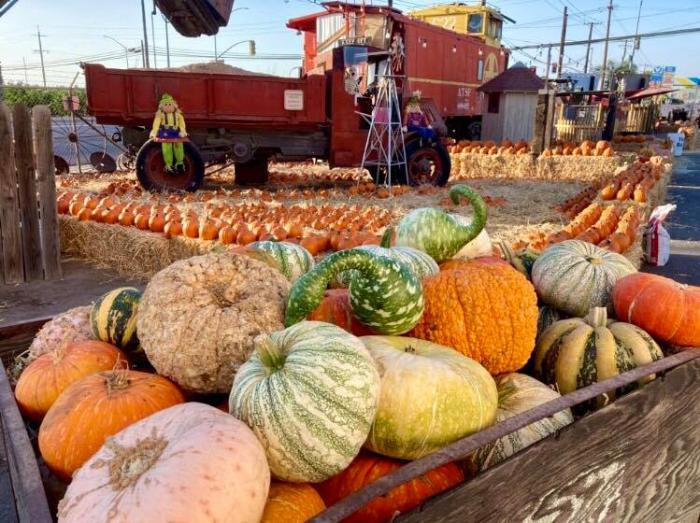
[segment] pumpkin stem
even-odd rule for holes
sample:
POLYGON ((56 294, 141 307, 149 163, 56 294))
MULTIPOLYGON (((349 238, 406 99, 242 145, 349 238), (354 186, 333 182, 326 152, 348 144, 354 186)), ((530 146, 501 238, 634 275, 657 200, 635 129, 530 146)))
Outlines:
POLYGON ((585 320, 591 327, 596 328, 605 327, 607 324, 607 308, 603 307, 595 307, 590 310, 585 320))
POLYGON ((262 335, 255 339, 256 350, 264 366, 273 372, 282 368, 286 358, 281 353, 278 346, 269 335, 262 335))
POLYGON ((460 204, 460 197, 464 197, 470 201, 474 212, 474 217, 472 221, 469 225, 459 225, 457 229, 459 240, 462 244, 460 248, 476 237, 484 228, 486 224, 488 213, 487 205, 481 196, 468 186, 463 184, 459 184, 452 187, 448 193, 452 201, 456 204, 460 204))
POLYGON ((121 363, 117 361, 113 370, 105 373, 106 377, 105 382, 110 396, 115 391, 127 389, 129 386, 129 382, 128 369, 121 368, 117 368, 121 363))
POLYGON ((380 242, 380 246, 386 248, 390 248, 394 233, 394 228, 392 227, 387 227, 382 237, 380 242))

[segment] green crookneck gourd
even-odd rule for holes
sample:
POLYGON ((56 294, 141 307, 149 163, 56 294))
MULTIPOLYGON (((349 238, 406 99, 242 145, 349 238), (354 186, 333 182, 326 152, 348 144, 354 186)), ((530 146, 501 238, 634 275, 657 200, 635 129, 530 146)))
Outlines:
POLYGON ((364 324, 381 334, 399 335, 407 332, 416 325, 423 312, 424 302, 420 278, 403 262, 376 254, 362 249, 355 248, 338 252, 327 257, 314 268, 296 281, 292 287, 287 304, 285 326, 291 326, 305 319, 322 302, 328 283, 344 272, 352 270, 354 275, 349 286, 350 303, 356 317, 364 324))
POLYGON ((396 229, 396 236, 395 245, 411 247, 424 251, 439 263, 452 258, 465 245, 477 236, 485 226, 487 218, 487 207, 485 202, 476 192, 466 185, 456 185, 449 190, 449 196, 455 204, 459 204, 461 196, 468 199, 474 211, 474 217, 470 224, 464 224, 462 219, 434 208, 420 208, 414 210, 401 219, 396 229))

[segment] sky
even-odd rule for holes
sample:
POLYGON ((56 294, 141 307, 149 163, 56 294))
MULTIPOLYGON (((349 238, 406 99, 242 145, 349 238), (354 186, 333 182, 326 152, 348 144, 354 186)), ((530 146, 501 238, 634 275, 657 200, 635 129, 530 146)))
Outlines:
MULTIPOLYGON (((140 2, 133 0, 94 1, 89 0, 20 0, 0 20, 0 60, 5 81, 41 84, 42 78, 38 50, 37 25, 40 29, 48 85, 68 85, 79 71, 78 61, 97 61, 113 67, 125 67, 124 49, 109 36, 128 48, 139 47, 143 34, 140 2)), ((215 39, 218 52, 241 40, 255 39, 258 57, 246 58, 247 44, 242 44, 229 51, 239 56, 225 59, 229 64, 255 71, 282 76, 294 75, 302 50, 302 37, 285 27, 286 20, 320 10, 313 0, 236 0, 230 23, 215 37, 185 38, 169 28, 172 67, 214 59, 215 39)), ((570 13, 566 40, 582 40, 588 37, 588 23, 595 23, 593 37, 604 37, 608 0, 489 0, 491 4, 516 21, 503 28, 503 43, 508 47, 560 41, 562 10, 567 5, 570 13)), ((634 59, 641 68, 673 65, 681 76, 700 76, 700 32, 672 37, 643 39, 634 59)), ((640 33, 675 29, 700 27, 700 0, 643 0, 639 29, 640 33)), ((611 36, 634 34, 641 0, 614 0, 611 36)), ((151 1, 146 0, 149 42, 157 47, 156 66, 165 67, 165 24, 161 15, 150 17, 151 1), (151 19, 155 30, 155 39, 151 33, 151 19)), ((586 46, 571 46, 564 53, 564 70, 582 72, 586 46)), ((518 61, 535 66, 542 72, 547 51, 534 50, 513 53, 512 62, 518 61)), ((436 4, 435 0, 394 0, 395 7, 404 10, 436 4)), ((623 42, 612 42, 609 49, 609 58, 620 60, 625 50, 623 42)), ((601 64, 604 44, 595 44, 592 49, 592 64, 601 64)), ((129 53, 129 66, 142 66, 140 53, 129 53)), ((80 74, 75 83, 84 84, 80 74)), ((558 60, 558 51, 554 51, 553 60, 558 60)))

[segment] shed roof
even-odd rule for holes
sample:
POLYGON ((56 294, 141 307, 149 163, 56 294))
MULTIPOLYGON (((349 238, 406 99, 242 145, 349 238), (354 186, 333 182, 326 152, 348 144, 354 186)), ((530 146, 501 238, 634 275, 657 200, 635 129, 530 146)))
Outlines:
POLYGON ((544 81, 538 77, 535 73, 521 63, 518 63, 484 84, 477 89, 483 93, 502 92, 531 92, 535 93, 544 87, 544 81))

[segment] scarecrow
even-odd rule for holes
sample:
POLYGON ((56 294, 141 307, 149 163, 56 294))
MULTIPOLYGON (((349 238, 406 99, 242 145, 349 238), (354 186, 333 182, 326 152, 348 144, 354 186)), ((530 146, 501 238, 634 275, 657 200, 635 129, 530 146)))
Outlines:
POLYGON ((184 149, 183 142, 187 135, 184 117, 173 97, 167 93, 162 95, 158 108, 154 118, 150 138, 158 140, 164 140, 161 145, 165 164, 165 169, 167 173, 171 174, 175 172, 183 173, 185 169, 184 162, 184 149))
POLYGON ((403 121, 404 127, 404 132, 415 132, 423 139, 429 140, 436 138, 436 133, 429 124, 427 119, 420 105, 421 92, 417 91, 412 95, 407 102, 403 121))

